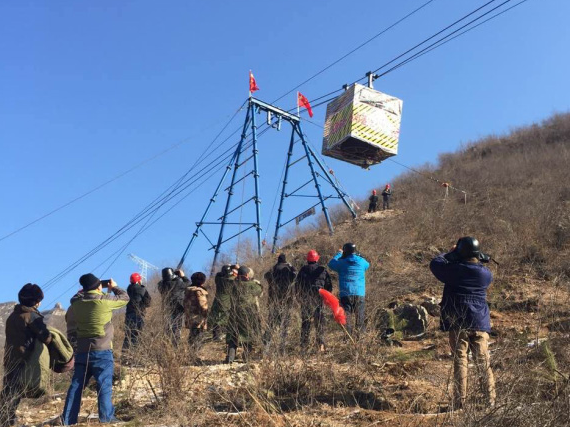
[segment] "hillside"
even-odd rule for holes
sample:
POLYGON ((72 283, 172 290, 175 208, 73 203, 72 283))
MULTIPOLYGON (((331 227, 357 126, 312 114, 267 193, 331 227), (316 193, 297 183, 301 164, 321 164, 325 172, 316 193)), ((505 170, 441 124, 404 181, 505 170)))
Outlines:
MULTIPOLYGON (((251 364, 219 365, 224 357, 224 344, 208 342, 197 356, 187 349, 174 351, 164 336, 158 304, 153 305, 143 339, 144 351, 130 356, 139 367, 122 367, 123 380, 116 392, 119 415, 131 419, 131 425, 270 426, 484 426, 567 426, 570 409, 570 314, 568 309, 570 290, 570 114, 554 116, 541 124, 514 130, 508 135, 493 136, 468 144, 455 153, 442 155, 437 165, 428 165, 394 180, 393 210, 351 221, 339 211, 335 212, 336 234, 331 238, 325 230, 311 230, 291 238, 282 249, 290 261, 300 268, 309 249, 316 249, 326 261, 345 241, 353 241, 371 264, 367 279, 367 334, 354 347, 335 323, 328 323, 328 351, 324 354, 299 352, 299 321, 296 303, 291 304, 294 315, 284 355, 271 348, 257 351, 251 364), (498 405, 493 409, 483 407, 474 379, 470 379, 472 395, 465 411, 446 413, 451 364, 446 335, 437 330, 437 318, 432 316, 427 333, 420 337, 400 337, 401 347, 384 346, 376 326, 381 312, 391 301, 419 303, 431 297, 439 300, 442 288, 427 269, 431 257, 450 248, 460 236, 478 236, 484 251, 492 254, 499 264, 489 264, 495 278, 489 297, 493 324, 491 351, 497 382, 498 405), (446 198, 444 189, 430 176, 465 191, 468 195, 451 190, 446 198), (202 365, 192 365, 198 356, 202 365)), ((60 412, 62 403, 54 398, 39 402, 29 401, 21 408, 31 426, 60 412)), ((242 254, 241 259, 256 271, 258 279, 275 261, 272 256, 256 259, 242 254)), ((93 392, 87 390, 83 410, 85 416, 95 409, 93 392)), ((64 389, 66 378, 58 378, 59 390, 64 389)), ((120 349, 121 333, 117 332, 115 347, 120 349)), ((122 318, 115 319, 119 331, 122 318)))

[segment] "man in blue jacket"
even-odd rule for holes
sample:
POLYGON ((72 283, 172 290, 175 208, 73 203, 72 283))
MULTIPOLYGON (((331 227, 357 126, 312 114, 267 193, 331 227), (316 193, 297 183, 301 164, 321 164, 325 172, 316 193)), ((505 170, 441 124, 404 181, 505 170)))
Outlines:
POLYGON ((353 331, 353 324, 356 323, 356 328, 358 332, 364 332, 365 302, 365 272, 369 267, 369 263, 362 257, 356 253, 356 246, 352 243, 345 243, 343 247, 330 261, 328 266, 339 274, 340 303, 347 315, 347 329, 351 335, 353 331), (351 315, 355 315, 355 322, 352 321, 351 315))
POLYGON ((488 288, 492 281, 492 272, 480 263, 488 262, 491 258, 481 252, 478 240, 472 237, 462 237, 449 253, 439 255, 431 261, 430 268, 435 277, 444 284, 443 296, 440 304, 441 308, 440 326, 443 331, 449 332, 449 341, 454 360, 454 405, 457 409, 464 405, 467 393, 467 378, 468 352, 471 351, 474 360, 477 365, 482 376, 483 387, 487 396, 487 403, 492 407, 495 403, 495 385, 494 378, 490 365, 490 359, 488 349, 488 334, 491 330, 489 309, 486 298, 488 288))

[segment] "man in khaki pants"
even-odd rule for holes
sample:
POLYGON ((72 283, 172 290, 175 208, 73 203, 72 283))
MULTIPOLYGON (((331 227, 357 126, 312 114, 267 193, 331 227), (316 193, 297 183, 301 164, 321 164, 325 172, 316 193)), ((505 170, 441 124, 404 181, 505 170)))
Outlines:
POLYGON ((489 261, 490 257, 480 252, 479 243, 474 237, 462 237, 449 253, 439 255, 431 261, 430 268, 435 277, 445 284, 441 304, 441 315, 440 324, 442 331, 449 331, 449 340, 454 359, 454 409, 463 408, 467 395, 467 378, 468 352, 471 351, 487 399, 486 404, 494 407, 496 398, 494 377, 490 365, 490 359, 488 349, 488 341, 490 329, 490 316, 487 300, 487 290, 492 281, 492 272, 480 263, 489 261))

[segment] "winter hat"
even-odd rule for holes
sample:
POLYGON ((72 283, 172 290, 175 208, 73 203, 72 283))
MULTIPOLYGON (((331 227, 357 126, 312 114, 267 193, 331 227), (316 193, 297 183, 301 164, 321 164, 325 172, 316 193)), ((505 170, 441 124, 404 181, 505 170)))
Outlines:
POLYGON ((280 254, 278 257, 278 262, 281 263, 285 263, 286 261, 286 255, 284 254, 280 254))
POLYGON ((44 296, 43 292, 37 284, 28 283, 22 287, 18 294, 18 299, 21 305, 32 307, 43 300, 44 296))
POLYGON ((249 277, 250 271, 250 270, 248 267, 244 266, 240 266, 238 270, 238 277, 249 277))
POLYGON ((80 277, 79 281, 81 285, 86 292, 97 289, 99 287, 100 283, 100 279, 98 278, 94 275, 90 273, 86 274, 85 274, 80 277))
POLYGON ((192 285, 199 286, 203 285, 205 283, 206 279, 206 275, 202 272, 196 272, 192 274, 190 278, 192 285))

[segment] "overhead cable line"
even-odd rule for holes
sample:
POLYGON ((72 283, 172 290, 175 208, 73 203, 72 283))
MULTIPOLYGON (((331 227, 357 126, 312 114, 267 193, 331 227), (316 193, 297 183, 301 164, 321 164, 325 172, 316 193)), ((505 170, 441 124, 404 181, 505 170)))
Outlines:
POLYGON ((320 75, 329 69, 376 39, 410 17, 415 14, 435 0, 429 0, 393 23, 376 34, 375 35, 348 52, 322 69, 294 87, 273 101, 272 104, 275 103, 320 75))
MULTIPOLYGON (((195 137, 188 137, 180 141, 142 161, 132 167, 108 180, 98 185, 78 196, 59 206, 35 219, 0 237, 0 242, 16 234, 41 221, 88 196, 91 194, 129 174, 144 165, 190 141, 194 140, 195 137)), ((245 101, 234 114, 216 137, 212 143, 224 132, 245 104, 245 101)), ((214 124, 201 131, 202 132, 214 126, 214 124)))
MULTIPOLYGON (((225 163, 232 155, 231 153, 218 160, 215 164, 205 171, 203 169, 191 177, 187 179, 151 207, 147 207, 142 213, 140 213, 104 241, 70 265, 56 276, 46 282, 43 288, 48 289, 76 268, 81 264, 104 248, 145 219, 152 216, 167 203, 188 189, 202 178, 207 177, 199 186, 212 177, 214 173, 222 169, 225 163), (199 174, 198 178, 194 177, 199 174)), ((154 221, 145 228, 140 230, 135 237, 135 238, 153 225, 157 221, 154 221)), ((260 135, 267 131, 267 128, 260 132, 260 135)), ((250 142, 244 149, 251 147, 250 142)), ((157 220, 165 216, 161 215, 157 220)), ((195 187, 192 192, 196 189, 195 187)))

